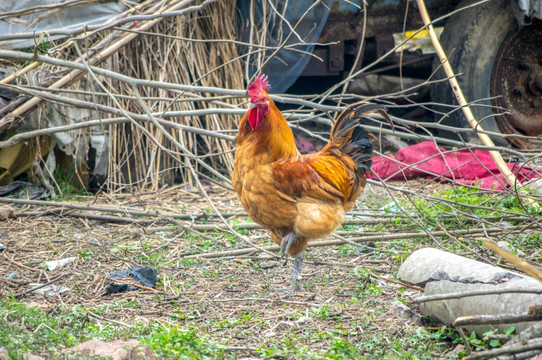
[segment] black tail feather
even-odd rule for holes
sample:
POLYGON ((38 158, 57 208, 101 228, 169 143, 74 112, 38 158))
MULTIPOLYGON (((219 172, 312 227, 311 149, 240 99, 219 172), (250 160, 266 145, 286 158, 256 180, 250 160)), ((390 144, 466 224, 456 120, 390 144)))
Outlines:
POLYGON ((383 116, 391 123, 391 120, 386 112, 387 108, 381 104, 363 103, 358 103, 352 105, 342 112, 337 119, 331 132, 331 144, 335 147, 342 153, 349 155, 355 162, 359 172, 365 174, 369 171, 372 164, 371 158, 373 151, 373 144, 368 140, 369 134, 360 124, 360 120, 367 118, 370 113, 376 112, 383 116))

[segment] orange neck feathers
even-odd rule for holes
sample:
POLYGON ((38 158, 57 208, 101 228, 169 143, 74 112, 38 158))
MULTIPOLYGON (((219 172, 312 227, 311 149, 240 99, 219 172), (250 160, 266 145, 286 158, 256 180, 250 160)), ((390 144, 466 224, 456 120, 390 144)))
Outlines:
POLYGON ((248 110, 243 117, 239 126, 238 141, 238 146, 251 146, 253 155, 263 154, 267 154, 270 161, 290 160, 298 157, 299 153, 295 145, 293 134, 281 112, 267 94, 264 95, 269 105, 269 111, 259 123, 257 128, 253 130, 249 122, 250 112, 255 109, 248 110))

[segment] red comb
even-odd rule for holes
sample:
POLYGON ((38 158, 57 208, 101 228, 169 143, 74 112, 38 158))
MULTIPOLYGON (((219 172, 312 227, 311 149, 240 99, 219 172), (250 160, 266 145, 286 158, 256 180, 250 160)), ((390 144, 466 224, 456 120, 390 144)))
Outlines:
POLYGON ((263 74, 262 74, 260 70, 259 72, 256 76, 252 84, 248 87, 247 91, 250 97, 252 102, 256 102, 259 97, 261 96, 261 92, 264 91, 268 93, 270 89, 270 88, 267 75, 263 74))

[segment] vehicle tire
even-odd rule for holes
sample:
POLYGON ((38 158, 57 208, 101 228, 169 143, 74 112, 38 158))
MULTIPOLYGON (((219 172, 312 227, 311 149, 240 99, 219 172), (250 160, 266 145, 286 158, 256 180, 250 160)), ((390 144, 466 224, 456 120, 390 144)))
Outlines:
MULTIPOLYGON (((458 12, 448 19, 440 38, 441 44, 458 79, 459 84, 467 101, 472 102, 471 109, 474 115, 484 130, 498 133, 537 136, 542 134, 542 111, 536 112, 532 104, 537 104, 537 89, 527 84, 532 77, 542 73, 542 58, 540 52, 540 37, 536 38, 542 28, 538 25, 532 25, 519 28, 510 0, 496 0, 458 12), (507 109, 511 110, 511 114, 501 115, 507 109), (510 57, 510 51, 514 52, 517 58, 510 57), (519 40, 523 47, 516 44, 519 40), (528 55, 518 55, 523 52, 528 55)), ((449 115, 435 114, 436 120, 443 124, 456 127, 471 128, 461 110, 450 112, 453 108, 436 105, 435 110, 449 115)), ((443 104, 458 105, 448 81, 441 81, 431 85, 431 97, 433 102, 443 104)), ((511 144, 521 148, 540 147, 536 140, 523 140, 512 137, 508 140, 500 136, 491 136, 496 145, 507 146, 511 144)), ((438 69, 435 80, 447 78, 437 56, 434 63, 434 70, 438 69)), ((473 132, 454 134, 466 141, 477 141, 477 135, 473 132)), ((462 8, 476 2, 471 0, 465 0, 460 2, 457 8, 462 8)), ((450 132, 438 131, 440 136, 451 136, 450 132)), ((540 102, 542 108, 542 96, 540 102)))

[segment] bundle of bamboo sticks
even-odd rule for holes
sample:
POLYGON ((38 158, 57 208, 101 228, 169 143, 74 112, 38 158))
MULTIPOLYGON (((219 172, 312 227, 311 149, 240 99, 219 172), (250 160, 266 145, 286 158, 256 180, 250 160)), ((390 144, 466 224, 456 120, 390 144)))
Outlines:
MULTIPOLYGON (((93 73, 91 66, 97 66, 132 78, 162 82, 229 89, 244 89, 242 66, 234 40, 236 36, 235 1, 212 1, 171 0, 159 2, 143 1, 110 21, 112 25, 81 33, 70 40, 63 39, 49 44, 48 57, 84 64, 90 72, 35 60, 31 63, 15 62, 15 74, 0 81, 3 85, 16 80, 19 84, 34 85, 40 90, 55 91, 67 97, 120 109, 122 113, 143 114, 145 108, 157 113, 185 110, 202 110, 214 107, 236 108, 242 100, 238 97, 213 98, 214 94, 175 91, 153 87, 140 86, 141 99, 135 99, 133 85, 123 80, 115 79, 108 75, 93 73), (121 21, 129 15, 135 21, 121 21)), ((87 157, 91 144, 89 140, 93 133, 105 134, 109 163, 105 187, 111 191, 122 190, 130 187, 155 189, 178 180, 190 182, 191 178, 186 169, 188 158, 179 154, 177 146, 167 139, 159 128, 150 123, 141 124, 132 121, 125 123, 82 128, 71 132, 83 143, 71 169, 81 173, 74 178, 84 187, 88 187, 88 167, 87 157)), ((88 110, 82 119, 75 119, 67 109, 74 106, 56 103, 52 106, 43 107, 43 97, 29 96, 19 100, 19 105, 0 115, 0 134, 16 128, 26 115, 40 111, 39 119, 58 118, 68 124, 85 120, 109 120, 117 115, 88 110)), ((234 142, 219 138, 207 137, 170 127, 167 131, 189 151, 192 157, 199 157, 213 168, 227 174, 231 171, 234 142)), ((213 131, 220 131, 236 128, 237 117, 225 113, 174 117, 176 123, 213 131)), ((48 121, 40 121, 38 127, 49 127, 48 121)), ((203 171, 195 161, 196 171, 203 171)), ((40 154, 36 154, 36 161, 40 161, 40 154)), ((46 37, 40 36, 38 44, 46 37)))

